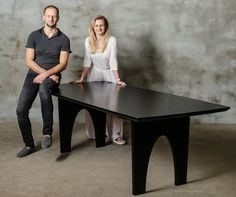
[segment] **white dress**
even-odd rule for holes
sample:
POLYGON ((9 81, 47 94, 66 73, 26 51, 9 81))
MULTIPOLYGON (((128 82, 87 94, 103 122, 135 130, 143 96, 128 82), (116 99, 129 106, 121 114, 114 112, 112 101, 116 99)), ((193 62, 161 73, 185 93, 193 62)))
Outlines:
MULTIPOLYGON (((86 81, 88 82, 99 81, 104 81, 116 83, 116 79, 112 71, 113 70, 118 70, 117 53, 117 45, 116 38, 110 35, 109 40, 107 46, 104 52, 97 52, 93 54, 90 53, 89 46, 89 38, 85 38, 85 55, 83 65, 83 67, 89 67, 90 69, 87 75, 86 81)), ((109 139, 114 140, 119 137, 123 138, 123 120, 119 118, 115 115, 107 112, 106 117, 106 135, 107 135, 109 139)), ((93 123, 89 113, 87 111, 86 114, 86 132, 88 137, 92 139, 95 139, 95 135, 93 123)))

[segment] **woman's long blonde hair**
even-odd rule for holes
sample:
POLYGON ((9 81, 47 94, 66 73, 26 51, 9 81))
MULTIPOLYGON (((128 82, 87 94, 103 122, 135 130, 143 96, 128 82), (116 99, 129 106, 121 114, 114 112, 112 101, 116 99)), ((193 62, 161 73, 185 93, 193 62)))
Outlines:
POLYGON ((91 21, 89 29, 89 47, 90 51, 92 54, 96 53, 97 49, 98 51, 97 44, 97 39, 96 35, 94 31, 94 28, 96 20, 103 20, 104 22, 105 27, 105 31, 102 41, 102 52, 104 52, 107 46, 110 35, 109 31, 108 28, 109 30, 109 25, 108 20, 103 16, 99 15, 97 16, 91 21))

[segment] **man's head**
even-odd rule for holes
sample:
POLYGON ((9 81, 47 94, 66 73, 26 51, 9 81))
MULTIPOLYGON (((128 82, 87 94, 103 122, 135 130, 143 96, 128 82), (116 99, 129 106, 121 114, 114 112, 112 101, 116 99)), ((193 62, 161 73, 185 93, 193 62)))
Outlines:
POLYGON ((44 8, 43 16, 43 19, 45 23, 46 26, 50 28, 55 28, 59 19, 59 10, 56 6, 52 5, 50 5, 44 8))

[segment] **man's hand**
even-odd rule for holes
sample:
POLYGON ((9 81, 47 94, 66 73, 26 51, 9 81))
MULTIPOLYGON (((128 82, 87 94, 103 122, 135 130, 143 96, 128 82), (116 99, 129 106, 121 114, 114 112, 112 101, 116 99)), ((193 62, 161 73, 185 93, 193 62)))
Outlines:
MULTIPOLYGON (((41 73, 43 74, 40 74, 36 77, 35 78, 33 81, 33 83, 41 84, 48 76, 46 73, 41 73)), ((59 83, 59 77, 56 75, 52 75, 48 78, 50 78, 57 83, 59 83)))
POLYGON ((56 75, 52 75, 48 78, 50 78, 57 83, 59 83, 59 77, 56 75))
POLYGON ((41 84, 48 76, 46 72, 45 72, 41 74, 40 74, 36 77, 34 78, 33 83, 41 84))

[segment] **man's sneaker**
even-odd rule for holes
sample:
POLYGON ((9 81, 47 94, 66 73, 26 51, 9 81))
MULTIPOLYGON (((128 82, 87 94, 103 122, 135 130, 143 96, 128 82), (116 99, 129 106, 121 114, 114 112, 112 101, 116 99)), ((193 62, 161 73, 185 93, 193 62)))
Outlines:
POLYGON ((127 143, 126 142, 123 138, 120 137, 116 138, 114 141, 113 139, 113 143, 115 143, 119 145, 123 145, 127 143))
POLYGON ((49 148, 52 144, 52 137, 49 135, 44 135, 42 139, 41 146, 43 148, 49 148))
POLYGON ((35 147, 30 147, 24 146, 26 147, 23 147, 21 151, 18 153, 17 152, 17 157, 23 157, 27 156, 36 151, 35 147))

